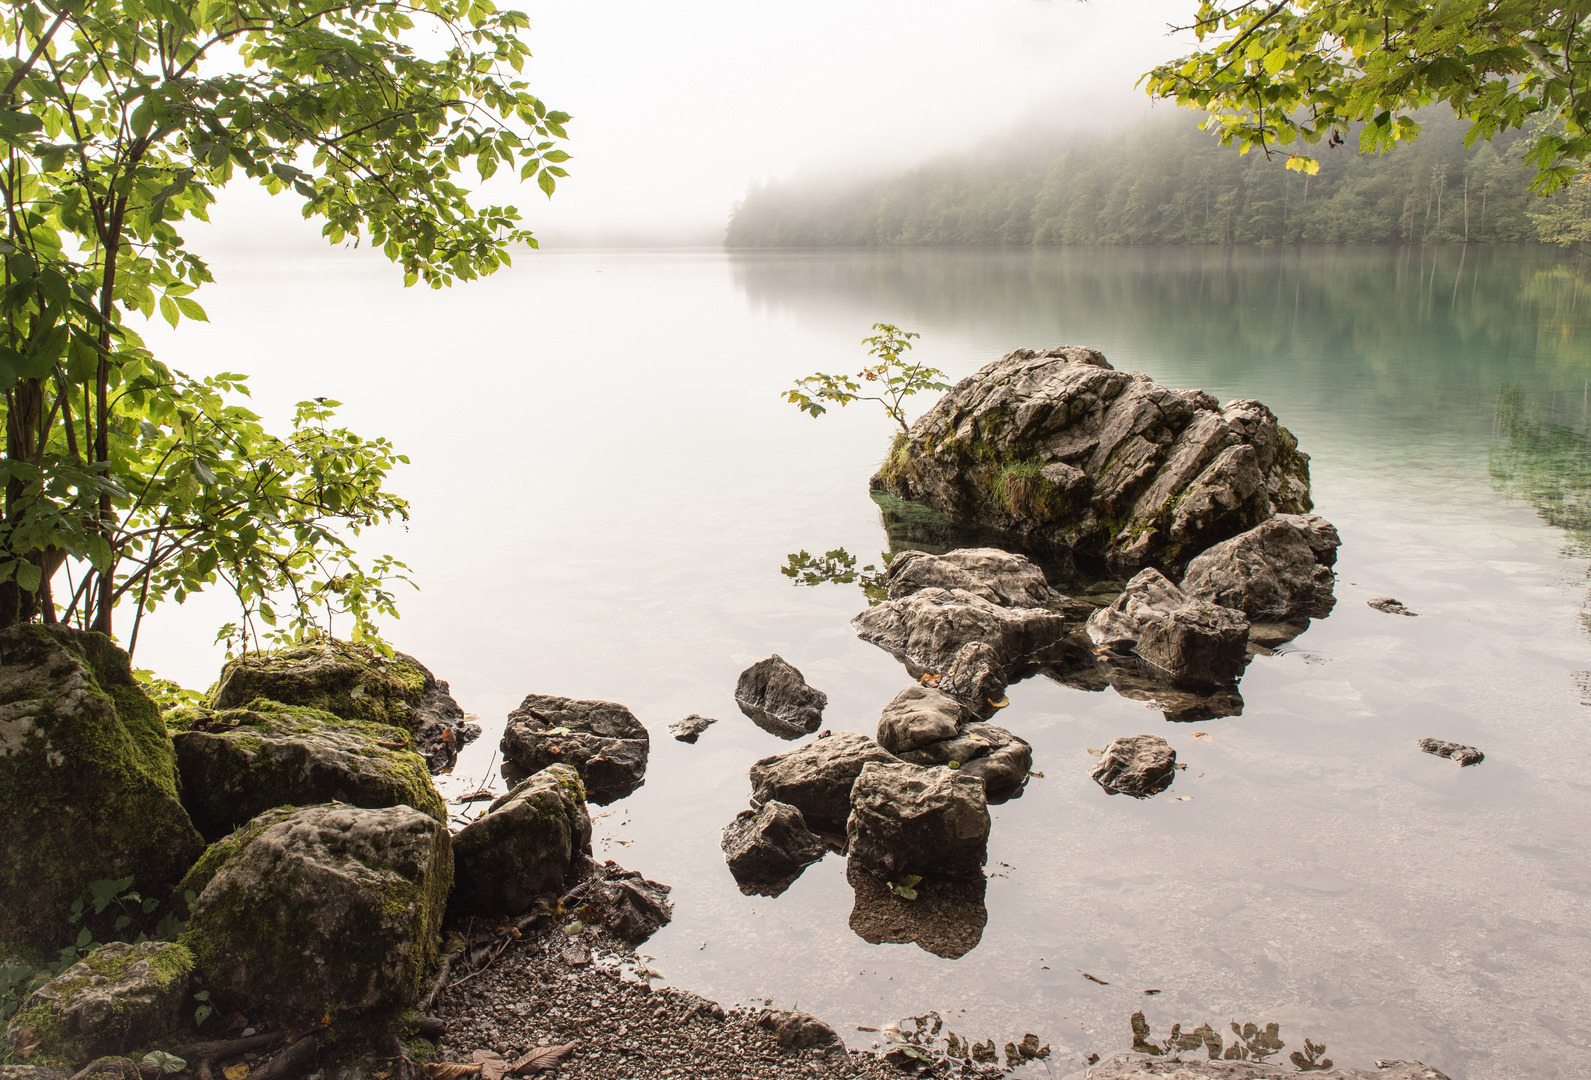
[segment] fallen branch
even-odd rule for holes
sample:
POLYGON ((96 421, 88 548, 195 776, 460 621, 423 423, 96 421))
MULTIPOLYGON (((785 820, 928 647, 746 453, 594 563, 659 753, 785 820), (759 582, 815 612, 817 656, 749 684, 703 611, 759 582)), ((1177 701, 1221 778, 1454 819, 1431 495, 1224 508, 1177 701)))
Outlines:
POLYGON ((272 1048, 290 1035, 286 1029, 243 1037, 203 1042, 183 1047, 173 1052, 176 1056, 188 1061, 229 1058, 249 1052, 263 1051, 272 1048))
POLYGON ((268 1062, 250 1073, 250 1080, 294 1080, 308 1068, 314 1059, 319 1031, 314 1031, 303 1036, 290 1044, 268 1062))
POLYGON ((438 972, 427 994, 420 1005, 418 1011, 425 1015, 430 1012, 437 998, 446 985, 453 962, 459 955, 463 954, 467 946, 463 940, 456 938, 442 958, 438 972))

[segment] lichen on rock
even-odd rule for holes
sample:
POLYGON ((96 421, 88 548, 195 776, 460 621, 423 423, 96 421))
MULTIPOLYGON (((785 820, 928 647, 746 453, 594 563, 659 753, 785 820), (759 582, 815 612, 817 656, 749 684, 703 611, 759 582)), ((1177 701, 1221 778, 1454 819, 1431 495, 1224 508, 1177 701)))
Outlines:
POLYGON ((446 822, 446 806, 431 780, 425 760, 412 750, 413 740, 406 730, 369 721, 347 720, 321 710, 260 699, 236 709, 181 708, 169 711, 164 718, 173 735, 184 806, 205 838, 214 842, 269 808, 286 805, 310 805, 336 801, 369 808, 406 805, 446 822))
POLYGON ((80 927, 68 921, 72 902, 88 895, 90 882, 134 876, 136 888, 146 896, 165 896, 204 849, 202 840, 179 801, 173 747, 158 710, 133 678, 127 655, 102 635, 59 626, 18 625, 0 631, 0 887, 0 939, 56 949, 77 936, 80 927))

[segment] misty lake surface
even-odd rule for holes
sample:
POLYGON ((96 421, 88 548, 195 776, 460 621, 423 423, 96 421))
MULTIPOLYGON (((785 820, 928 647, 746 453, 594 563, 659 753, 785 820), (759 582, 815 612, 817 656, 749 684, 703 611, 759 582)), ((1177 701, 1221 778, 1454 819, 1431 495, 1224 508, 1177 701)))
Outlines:
MULTIPOLYGON (((1376 1057, 1420 1059, 1460 1079, 1585 1076, 1591 1056, 1591 645, 1585 622, 1591 483, 1591 293, 1566 256, 1543 249, 1382 249, 523 253, 501 276, 444 292, 399 289, 396 270, 353 252, 293 261, 222 257, 205 300, 213 322, 150 337, 162 357, 188 372, 250 371, 259 406, 278 426, 292 400, 327 394, 357 431, 388 436, 414 460, 393 482, 414 504, 410 527, 368 533, 364 549, 406 559, 424 591, 405 593, 390 639, 428 664, 486 729, 448 782, 454 794, 491 774, 504 715, 530 692, 623 702, 649 726, 653 754, 644 788, 595 814, 596 853, 673 886, 675 920, 642 948, 665 979, 727 1003, 769 1000, 818 1013, 860 1047, 881 1036, 858 1030, 936 1009, 960 1037, 1005 1043, 1033 1031, 1053 1049, 1035 1075, 1078 1074, 1088 1054, 1128 1049, 1135 1010, 1162 1039, 1173 1025, 1279 1022, 1286 1056, 1312 1038, 1339 1065, 1370 1066, 1376 1057), (1316 509, 1341 530, 1336 611, 1276 654, 1255 657, 1242 681, 1242 715, 1177 725, 1143 702, 1033 679, 1014 685, 996 721, 1033 743, 1036 771, 1023 797, 994 808, 984 925, 977 948, 952 961, 910 944, 870 944, 850 929, 853 898, 842 858, 831 854, 775 899, 741 895, 722 861, 719 831, 748 805, 750 763, 791 748, 739 714, 731 695, 740 670, 776 651, 830 696, 824 726, 873 734, 881 708, 910 680, 900 664, 847 626, 867 601, 855 583, 799 587, 780 572, 791 553, 840 549, 876 565, 889 545, 866 484, 891 437, 888 419, 867 402, 811 420, 777 397, 799 375, 858 370, 869 325, 883 320, 922 333, 916 356, 960 378, 1015 347, 1084 344, 1167 385, 1265 401, 1310 454, 1316 509), (1091 749, 1140 732, 1165 736, 1188 769, 1150 801, 1108 796, 1090 779, 1091 749), (1415 748, 1426 735, 1481 747, 1487 760, 1466 769, 1415 748), (694 746, 672 741, 666 726, 692 712, 719 719, 694 746), (1382 614, 1367 599, 1397 597, 1420 617, 1382 614)), ((202 598, 145 623, 137 663, 202 689, 220 668, 212 631, 232 614, 221 598, 202 598)))

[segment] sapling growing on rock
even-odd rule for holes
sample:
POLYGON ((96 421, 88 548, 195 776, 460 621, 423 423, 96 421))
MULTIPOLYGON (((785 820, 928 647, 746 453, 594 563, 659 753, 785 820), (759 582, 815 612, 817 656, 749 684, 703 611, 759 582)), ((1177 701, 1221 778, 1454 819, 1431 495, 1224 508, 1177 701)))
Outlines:
POLYGON ((891 419, 899 425, 901 438, 909 431, 903 408, 904 399, 926 389, 949 390, 944 371, 920 364, 901 361, 902 354, 911 348, 911 340, 920 337, 917 333, 903 331, 891 324, 877 323, 872 327, 876 334, 861 341, 880 362, 863 368, 855 377, 817 373, 798 380, 794 388, 784 393, 783 398, 815 418, 827 410, 821 402, 832 402, 842 407, 856 400, 879 401, 891 419), (864 389, 876 389, 877 393, 863 393, 864 389), (865 388, 857 379, 872 385, 865 388))

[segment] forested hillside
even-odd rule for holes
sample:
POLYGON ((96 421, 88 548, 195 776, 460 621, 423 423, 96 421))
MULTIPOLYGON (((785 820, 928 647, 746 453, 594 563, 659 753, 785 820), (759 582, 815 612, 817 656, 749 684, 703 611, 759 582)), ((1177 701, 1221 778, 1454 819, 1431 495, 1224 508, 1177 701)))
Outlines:
POLYGON ((728 247, 805 246, 1232 244, 1516 241, 1537 239, 1530 212, 1539 212, 1543 202, 1525 189, 1530 175, 1517 158, 1517 131, 1465 150, 1466 122, 1435 108, 1420 117, 1425 129, 1417 140, 1383 156, 1359 155, 1353 147, 1316 148, 1322 166, 1315 177, 1288 171, 1285 154, 1241 156, 1198 129, 1186 112, 1149 121, 1129 132, 1064 148, 990 151, 944 158, 887 180, 837 191, 778 183, 753 187, 731 216, 725 239, 728 247))

